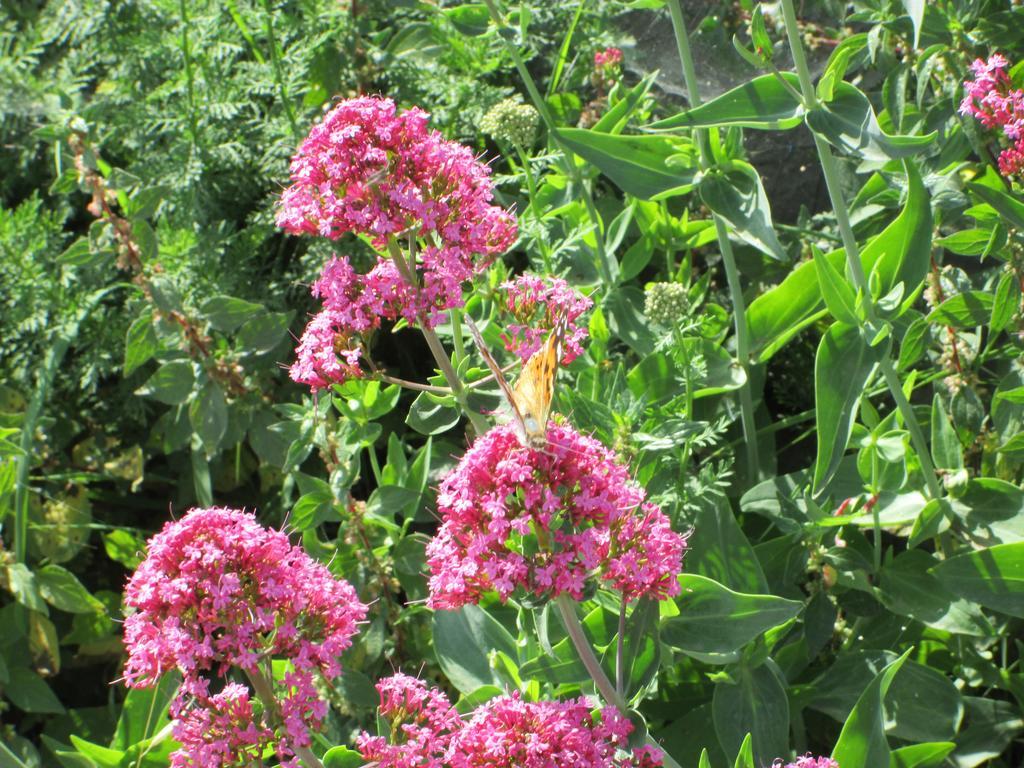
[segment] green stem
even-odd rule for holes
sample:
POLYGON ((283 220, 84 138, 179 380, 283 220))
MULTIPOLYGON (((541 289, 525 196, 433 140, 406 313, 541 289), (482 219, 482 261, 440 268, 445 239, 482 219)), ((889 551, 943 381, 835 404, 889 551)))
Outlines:
MULTIPOLYGON (((716 232, 733 309, 738 361, 745 374, 745 381, 739 392, 743 433, 752 484, 760 478, 760 459, 752 391, 749 332, 741 281, 728 233, 726 222, 717 215, 713 215, 716 232)), ((695 108, 702 103, 687 29, 679 0, 668 0, 677 47, 691 108, 695 108)), ((701 169, 706 170, 714 165, 709 144, 709 137, 706 130, 700 129, 695 131, 698 143, 701 169)))
MULTIPOLYGON (((426 313, 421 312, 418 316, 420 330, 424 337, 434 359, 461 409, 469 419, 474 432, 478 435, 485 433, 488 427, 486 421, 481 414, 475 412, 469 407, 465 388, 453 367, 450 359, 434 328, 430 325, 426 313)), ((414 265, 410 265, 406 260, 401 248, 394 237, 389 237, 387 245, 389 254, 394 261, 397 269, 407 283, 418 289, 414 265)))
MULTIPOLYGON (((250 670, 245 670, 247 676, 263 706, 266 714, 276 723, 280 723, 281 719, 280 712, 270 680, 257 668, 250 670)), ((302 747, 293 745, 292 748, 296 756, 301 759, 307 768, 324 768, 323 764, 308 747, 302 747)))
MULTIPOLYGON (((556 598, 556 602, 562 622, 574 646, 581 661, 591 677, 598 692, 604 700, 618 709, 624 716, 628 715, 628 704, 609 679, 602 668, 584 632, 576 611, 576 604, 568 595, 563 593, 556 598)), ((656 747, 662 752, 663 764, 667 768, 681 768, 677 762, 648 734, 646 738, 647 744, 656 747)))
POLYGON ((296 117, 287 89, 284 79, 276 37, 273 24, 273 10, 269 0, 264 0, 264 6, 266 13, 266 20, 265 29, 270 44, 271 58, 275 81, 290 124, 293 135, 297 142, 301 136, 296 117))
POLYGON ((536 185, 529 157, 520 145, 516 144, 515 149, 523 166, 524 176, 526 181, 530 203, 529 207, 540 232, 538 239, 545 270, 548 274, 552 272, 551 249, 543 235, 543 229, 541 211, 537 193, 536 185))
POLYGON ((194 73, 192 63, 190 41, 188 33, 190 21, 188 15, 188 3, 184 0, 180 0, 179 6, 182 19, 181 46, 185 68, 186 80, 186 91, 188 103, 191 138, 193 145, 198 144, 198 118, 196 112, 194 98, 194 73))
MULTIPOLYGON (((575 155, 561 140, 557 132, 557 127, 544 99, 518 51, 511 41, 499 34, 500 38, 513 61, 532 101, 547 129, 549 138, 564 154, 566 163, 565 168, 573 183, 581 191, 584 204, 595 229, 595 237, 598 260, 597 264, 606 292, 613 287, 611 263, 605 247, 603 223, 598 213, 590 188, 584 181, 575 160, 575 155)), ((500 30, 504 26, 504 22, 493 0, 483 0, 491 18, 500 30)))
MULTIPOLYGON (((856 288, 862 293, 867 321, 873 325, 877 322, 877 312, 861 261, 859 249, 850 220, 847 205, 842 193, 837 163, 827 142, 814 132, 814 139, 832 205, 840 232, 849 272, 856 288)), ((931 498, 940 498, 942 493, 931 458, 930 452, 911 405, 904 394, 891 360, 887 356, 878 364, 890 392, 904 420, 922 468, 931 498)), ((793 0, 781 0, 786 31, 801 88, 805 109, 811 110, 819 106, 799 33, 793 0)))

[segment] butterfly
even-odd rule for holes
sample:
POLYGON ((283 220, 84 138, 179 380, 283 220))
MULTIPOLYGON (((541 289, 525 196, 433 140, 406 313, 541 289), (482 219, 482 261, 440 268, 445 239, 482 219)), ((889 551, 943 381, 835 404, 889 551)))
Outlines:
POLYGON ((544 344, 526 362, 521 373, 514 386, 510 386, 501 369, 489 351, 480 330, 467 314, 466 321, 475 342, 511 408, 516 435, 524 447, 539 450, 547 446, 547 427, 553 396, 556 373, 562 354, 562 346, 565 330, 564 323, 560 323, 552 330, 544 344))

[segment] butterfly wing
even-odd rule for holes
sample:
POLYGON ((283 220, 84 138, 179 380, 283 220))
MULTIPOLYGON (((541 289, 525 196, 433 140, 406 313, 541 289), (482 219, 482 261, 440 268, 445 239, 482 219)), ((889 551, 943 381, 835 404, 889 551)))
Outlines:
POLYGON ((513 424, 520 442, 524 445, 528 445, 528 435, 523 414, 517 401, 517 396, 509 384, 499 366, 492 356, 480 331, 473 320, 466 314, 465 319, 472 336, 485 362, 492 372, 493 376, 509 405, 513 415, 513 424))
POLYGON ((560 325, 552 330, 543 346, 528 359, 513 391, 513 401, 522 419, 527 445, 534 448, 544 448, 547 444, 547 425, 550 414, 558 365, 562 354, 562 343, 564 336, 564 328, 560 325))

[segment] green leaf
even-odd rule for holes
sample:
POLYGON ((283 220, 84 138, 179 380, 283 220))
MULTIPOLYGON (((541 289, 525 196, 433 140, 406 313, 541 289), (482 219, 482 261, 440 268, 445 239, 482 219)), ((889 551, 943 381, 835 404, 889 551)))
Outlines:
POLYGON ((133 570, 138 567, 142 560, 140 553, 145 553, 145 544, 143 540, 128 530, 121 528, 110 531, 103 535, 105 554, 112 560, 119 563, 129 570, 133 570))
POLYGON ((963 467, 963 449, 952 423, 946 413, 942 400, 936 392, 934 397, 931 412, 931 450, 933 459, 937 468, 942 469, 959 469, 963 467))
POLYGON ((997 333, 1007 328, 1010 324, 1020 304, 1021 290, 1015 275, 1011 273, 1004 273, 1000 278, 995 293, 992 311, 989 324, 993 332, 997 333))
POLYGON ((10 680, 4 691, 5 696, 18 708, 25 712, 39 714, 62 714, 66 711, 60 701, 42 677, 26 667, 16 667, 11 669, 9 674, 10 680))
POLYGON ((939 563, 931 554, 915 549, 903 552, 890 563, 884 566, 880 572, 878 594, 883 605, 894 613, 917 620, 930 627, 952 633, 978 637, 992 637, 995 633, 993 627, 976 605, 957 597, 928 571, 939 563))
POLYGON ((890 750, 885 734, 884 701, 893 679, 913 649, 908 649, 902 656, 888 665, 874 678, 861 695, 844 724, 832 756, 843 768, 876 768, 889 764, 890 750))
POLYGON ((113 739, 110 746, 115 749, 128 749, 137 744, 155 736, 169 721, 167 715, 169 706, 177 690, 181 677, 178 673, 171 672, 162 676, 158 684, 150 688, 141 689, 137 688, 129 689, 123 703, 113 739))
POLYGON ((836 320, 855 327, 859 322, 856 310, 856 296, 853 290, 846 281, 844 276, 835 269, 820 250, 812 246, 814 264, 822 296, 829 311, 836 320))
POLYGON ((968 600, 1009 615, 1024 618, 1024 542, 1002 544, 952 557, 939 563, 930 570, 948 589, 968 600))
POLYGON ((733 161, 731 169, 724 173, 712 173, 702 179, 699 186, 700 198, 710 209, 728 222, 737 236, 749 244, 780 261, 788 261, 789 257, 777 239, 773 226, 770 207, 759 175, 754 167, 742 161, 733 161))
POLYGON ((98 768, 122 768, 122 762, 126 755, 125 751, 104 747, 81 738, 75 735, 70 735, 71 742, 78 752, 88 758, 98 768))
POLYGON ((216 453, 226 432, 228 424, 228 414, 227 405, 223 391, 219 385, 213 382, 208 382, 191 402, 189 409, 189 417, 193 430, 199 437, 208 456, 216 453))
POLYGON ((132 323, 126 334, 123 375, 127 377, 156 354, 159 346, 151 314, 147 311, 132 323))
POLYGON ((438 403, 425 392, 421 392, 414 400, 404 422, 422 435, 432 435, 444 432, 458 424, 461 415, 458 409, 438 403))
POLYGON ((103 605, 85 588, 74 574, 59 565, 49 564, 36 570, 36 579, 42 597, 49 603, 60 610, 71 613, 93 613, 103 611, 103 605))
POLYGON ((24 563, 12 563, 6 567, 5 579, 7 588, 19 604, 45 615, 48 611, 43 599, 37 582, 35 573, 24 563))
POLYGON ((574 152, 595 166, 625 192, 641 199, 658 199, 687 192, 692 186, 697 167, 696 150, 690 142, 680 138, 659 136, 614 135, 592 130, 565 128, 557 131, 558 138, 574 152))
POLYGON ((322 760, 324 768, 361 768, 365 763, 365 761, 360 753, 343 746, 337 746, 328 750, 324 755, 322 760))
POLYGON ((227 333, 235 331, 242 323, 256 315, 265 311, 262 305, 226 295, 218 295, 206 300, 200 308, 200 312, 214 329, 227 333))
MULTIPOLYGON (((748 307, 747 319, 751 334, 751 347, 759 362, 765 362, 788 341, 801 330, 825 315, 815 264, 810 261, 798 265, 780 284, 756 297, 748 307)), ((825 256, 830 260, 841 264, 843 257, 841 250, 825 256)))
POLYGON ((925 0, 901 0, 903 5, 911 19, 914 31, 913 44, 914 49, 920 47, 920 37, 925 15, 926 5, 925 0))
POLYGON ((237 340, 237 349, 240 354, 250 356, 257 356, 271 353, 286 338, 292 315, 292 312, 279 312, 259 315, 246 321, 238 331, 237 340))
POLYGON ((978 197, 994 208, 1007 223, 1016 230, 1024 229, 1024 204, 1006 192, 978 183, 968 183, 967 188, 978 197))
POLYGON ((756 768, 754 761, 752 741, 752 734, 748 733, 743 740, 734 763, 734 768, 756 768))
POLYGON ((460 33, 469 36, 477 36, 487 33, 490 19, 487 7, 481 3, 466 3, 454 7, 443 9, 443 13, 460 33))
POLYGON ((704 576, 738 592, 761 594, 769 592, 767 581, 753 549, 738 523, 728 500, 724 495, 716 494, 699 500, 697 514, 693 524, 693 531, 688 540, 686 567, 688 573, 704 576))
POLYGON ((454 686, 460 691, 467 694, 485 685, 503 686, 504 682, 492 668, 489 657, 492 651, 502 651, 512 659, 518 658, 515 640, 502 625, 479 606, 468 605, 454 611, 435 611, 432 624, 434 647, 442 670, 454 686))
POLYGON ((677 600, 680 614, 664 621, 661 630, 662 640, 671 647, 688 654, 732 654, 765 632, 790 620, 800 612, 803 603, 774 596, 737 593, 708 578, 694 574, 681 574, 679 580, 682 591, 677 600))
POLYGON ((753 669, 744 663, 731 673, 735 684, 719 683, 714 687, 713 712, 716 735, 728 758, 736 754, 736 766, 770 765, 774 758, 788 753, 789 707, 785 684, 775 664, 770 661, 753 669), (752 759, 747 759, 743 754, 745 743, 752 759))
POLYGON ((804 109, 793 91, 799 92, 799 80, 796 74, 784 72, 780 75, 794 90, 787 89, 774 74, 760 76, 709 101, 696 108, 656 122, 647 127, 653 130, 669 130, 681 127, 697 128, 737 126, 771 130, 785 130, 793 128, 800 124, 804 109))
POLYGON ((815 494, 823 488, 838 468, 852 432, 854 416, 858 411, 861 399, 873 375, 878 361, 887 351, 882 347, 869 347, 856 327, 834 323, 823 336, 815 360, 815 395, 818 448, 813 483, 815 494))
POLYGON ((935 244, 959 255, 975 256, 984 254, 993 238, 993 230, 980 228, 961 230, 953 234, 936 240, 935 244))
POLYGON ((933 132, 925 136, 910 136, 888 135, 882 131, 867 96, 854 86, 846 82, 835 82, 833 100, 807 113, 805 120, 809 128, 837 148, 869 161, 882 162, 915 154, 935 140, 937 133, 933 132))
POLYGON ((931 742, 899 748, 891 752, 889 768, 939 768, 945 757, 955 749, 956 744, 952 742, 931 742))
POLYGON ((139 395, 151 397, 163 403, 170 405, 178 405, 184 402, 191 393, 194 382, 194 376, 192 363, 185 360, 175 360, 163 364, 135 393, 139 395))
POLYGON ((927 320, 932 323, 966 329, 981 325, 987 325, 990 320, 994 304, 994 296, 989 292, 972 290, 961 293, 948 298, 928 314, 927 320))

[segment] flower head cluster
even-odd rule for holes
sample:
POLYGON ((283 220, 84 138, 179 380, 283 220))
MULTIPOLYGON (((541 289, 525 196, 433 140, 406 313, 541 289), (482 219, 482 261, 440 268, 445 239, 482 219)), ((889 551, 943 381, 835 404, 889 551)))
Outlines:
MULTIPOLYGON (((162 673, 177 668, 184 677, 175 711, 181 716, 174 731, 186 755, 228 753, 249 742, 255 732, 225 736, 213 743, 201 734, 247 720, 239 714, 248 706, 248 699, 230 686, 214 697, 209 694, 211 682, 236 668, 251 674, 261 674, 260 660, 271 657, 287 659, 292 667, 282 681, 278 697, 283 725, 275 737, 279 757, 288 762, 295 747, 309 746, 309 727, 319 727, 327 709, 314 686, 317 675, 331 678, 340 674, 339 656, 349 645, 367 611, 350 584, 334 577, 324 565, 312 561, 301 548, 291 545, 284 533, 260 526, 251 513, 222 508, 194 509, 179 521, 171 522, 149 541, 148 555, 126 585, 125 602, 133 611, 125 620, 124 637, 128 658, 124 672, 127 686, 144 687, 154 684, 162 673)), ((202 765, 232 764, 200 761, 202 765)))
POLYGON ((436 609, 453 609, 477 601, 492 589, 505 601, 518 587, 540 598, 564 593, 581 600, 589 578, 595 575, 629 600, 645 596, 660 599, 679 593, 678 579, 686 539, 673 531, 667 517, 646 496, 609 449, 565 425, 549 424, 545 451, 522 447, 511 425, 499 426, 480 437, 441 484, 437 506, 444 522, 427 547, 430 593, 429 604, 436 609))
POLYGON ((317 389, 361 374, 359 363, 366 334, 386 320, 404 319, 433 326, 443 311, 462 304, 462 287, 516 240, 516 221, 508 211, 491 204, 493 190, 489 168, 477 160, 469 148, 447 140, 427 126, 427 113, 415 108, 399 113, 390 98, 361 97, 341 102, 320 121, 301 144, 291 166, 292 185, 284 191, 276 219, 279 226, 294 234, 311 234, 336 239, 349 232, 369 237, 379 249, 387 251, 366 274, 357 272, 345 258, 329 262, 312 291, 324 300, 324 307, 303 332, 291 378, 317 389), (399 237, 419 243, 415 253, 403 254, 393 248, 399 237))
POLYGON ((688 292, 685 286, 679 283, 667 282, 657 282, 646 287, 644 312, 647 318, 652 322, 669 328, 677 326, 685 319, 689 306, 688 292))
POLYGON ((998 54, 994 54, 986 61, 978 59, 970 65, 975 79, 964 82, 965 94, 960 107, 961 114, 973 116, 987 128, 1000 131, 1005 146, 998 159, 1000 171, 1007 176, 1021 172, 1024 167, 1024 89, 1013 88, 1007 70, 1009 64, 1006 58, 998 54))
POLYGON ((601 69, 605 70, 614 69, 620 67, 623 60, 623 54, 620 48, 614 47, 609 47, 594 53, 594 63, 595 69, 601 69))
POLYGON ((231 766, 256 764, 262 754, 264 745, 273 742, 274 732, 256 721, 254 709, 247 687, 237 683, 228 683, 220 693, 198 699, 202 705, 192 704, 180 699, 173 703, 172 714, 176 720, 174 736, 183 746, 171 756, 171 768, 190 766, 231 766))
POLYGON ((808 755, 797 758, 796 762, 786 763, 784 766, 781 758, 775 760, 773 764, 773 768, 839 768, 839 764, 833 759, 826 757, 813 757, 808 755))
POLYGON ((508 98, 497 103, 486 113, 480 123, 480 130, 498 140, 524 147, 532 145, 539 123, 539 115, 533 107, 523 103, 519 98, 508 98))
POLYGON ((577 319, 594 305, 592 300, 570 286, 563 278, 545 278, 525 274, 501 285, 506 292, 506 309, 517 322, 508 325, 504 336, 506 348, 525 361, 541 347, 549 330, 564 324, 563 353, 562 363, 567 364, 582 354, 581 342, 589 335, 587 328, 576 325, 577 319))
POLYGON ((661 755, 655 748, 643 747, 630 754, 626 751, 628 737, 634 726, 613 708, 605 708, 596 719, 585 700, 524 702, 517 693, 495 698, 478 708, 468 722, 461 719, 444 694, 409 676, 398 674, 377 684, 381 699, 380 715, 391 724, 391 740, 363 733, 356 742, 363 760, 376 763, 381 768, 498 768, 655 768, 661 765, 661 755))

